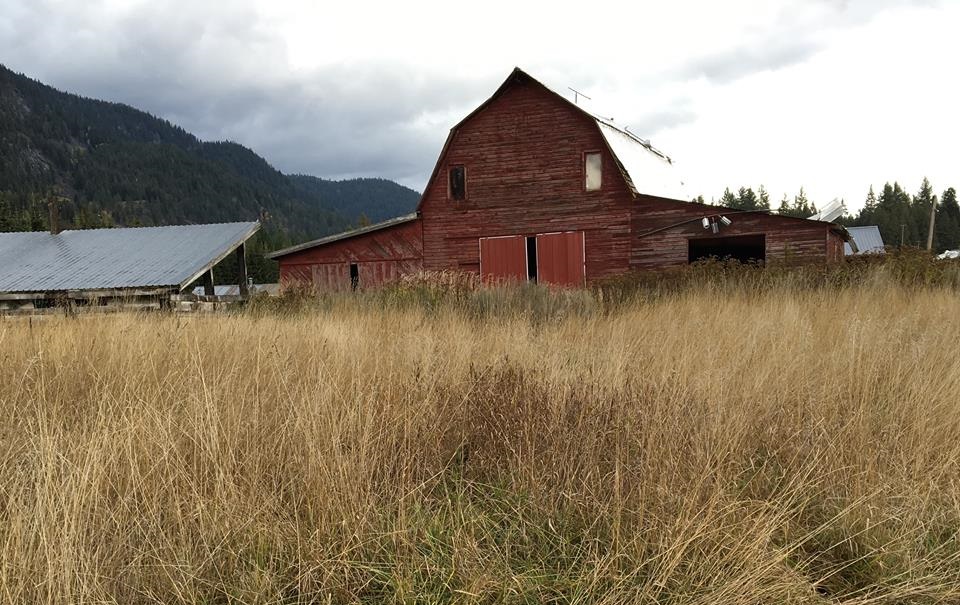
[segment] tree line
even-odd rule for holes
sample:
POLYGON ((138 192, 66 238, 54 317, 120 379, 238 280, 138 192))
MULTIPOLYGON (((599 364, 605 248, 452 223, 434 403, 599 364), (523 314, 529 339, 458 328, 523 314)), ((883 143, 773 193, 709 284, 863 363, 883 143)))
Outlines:
MULTIPOLYGON (((835 221, 845 226, 877 226, 886 245, 926 247, 931 211, 935 206, 935 217, 933 249, 937 251, 960 248, 960 208, 955 187, 947 187, 938 197, 928 179, 924 178, 918 192, 912 195, 896 182, 886 182, 878 195, 871 184, 862 208, 854 214, 846 213, 835 221)), ((702 203, 710 203, 738 210, 766 210, 781 215, 806 218, 817 213, 817 204, 808 197, 803 187, 794 197, 784 195, 776 207, 771 204, 770 195, 762 184, 756 191, 751 187, 741 187, 735 192, 727 187, 719 199, 706 202, 701 195, 695 201, 702 203)))

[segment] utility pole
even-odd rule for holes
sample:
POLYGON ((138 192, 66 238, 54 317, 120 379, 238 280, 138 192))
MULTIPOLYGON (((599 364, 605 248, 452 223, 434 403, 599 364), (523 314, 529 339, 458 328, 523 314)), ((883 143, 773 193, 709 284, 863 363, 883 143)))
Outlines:
POLYGON ((934 231, 936 215, 937 201, 935 197, 931 204, 931 208, 928 232, 927 245, 926 250, 931 251, 932 250, 934 235, 934 231))
POLYGON ((902 248, 905 244, 905 227, 906 225, 902 223, 901 226, 901 240, 900 247, 902 248))

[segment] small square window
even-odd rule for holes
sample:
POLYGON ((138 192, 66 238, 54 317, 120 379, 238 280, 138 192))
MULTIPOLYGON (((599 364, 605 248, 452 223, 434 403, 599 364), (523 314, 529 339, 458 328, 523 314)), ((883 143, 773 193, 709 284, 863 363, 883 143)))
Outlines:
POLYGON ((585 170, 585 190, 590 191, 600 190, 602 182, 602 157, 600 152, 589 152, 584 154, 585 170))
POLYGON ((465 167, 461 165, 449 167, 449 198, 453 200, 464 200, 466 196, 465 173, 465 167))

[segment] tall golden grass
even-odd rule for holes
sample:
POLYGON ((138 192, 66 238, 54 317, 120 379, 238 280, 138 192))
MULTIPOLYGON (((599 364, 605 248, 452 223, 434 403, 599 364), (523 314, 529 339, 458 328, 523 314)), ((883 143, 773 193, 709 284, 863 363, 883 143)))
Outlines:
POLYGON ((282 314, 274 309, 201 317, 156 314, 0 320, 0 599, 6 603, 935 603, 960 601, 960 300, 951 288, 913 287, 880 276, 851 287, 728 289, 694 287, 656 297, 620 297, 615 307, 599 303, 599 293, 475 292, 489 312, 477 315, 469 304, 386 304, 391 294, 344 296, 282 314), (525 313, 503 300, 536 297, 549 312, 525 313))

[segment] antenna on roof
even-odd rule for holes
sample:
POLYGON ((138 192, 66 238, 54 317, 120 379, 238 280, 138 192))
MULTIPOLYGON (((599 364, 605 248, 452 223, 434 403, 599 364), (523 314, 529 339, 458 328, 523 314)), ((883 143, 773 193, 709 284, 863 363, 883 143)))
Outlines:
POLYGON ((579 97, 582 97, 588 100, 592 100, 592 98, 570 87, 567 88, 573 92, 574 92, 574 104, 578 104, 579 97))

